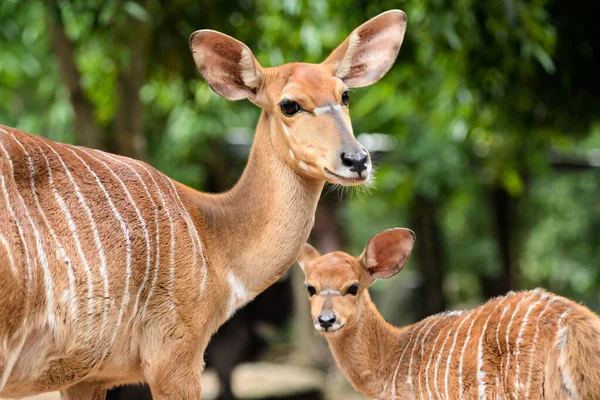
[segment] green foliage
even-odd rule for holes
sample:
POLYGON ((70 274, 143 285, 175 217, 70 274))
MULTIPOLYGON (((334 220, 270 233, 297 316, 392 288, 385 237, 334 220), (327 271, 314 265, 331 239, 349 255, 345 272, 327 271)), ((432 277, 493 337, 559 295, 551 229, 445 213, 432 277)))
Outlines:
MULTIPOLYGON (((0 122, 63 141, 74 141, 72 108, 60 74, 47 23, 53 12, 58 12, 76 49, 75 61, 86 96, 93 106, 95 123, 106 132, 112 131, 120 104, 118 94, 119 74, 132 63, 132 44, 143 46, 142 27, 149 30, 144 82, 139 94, 145 110, 144 125, 150 162, 174 178, 199 189, 208 188, 210 164, 218 162, 214 146, 233 133, 243 135, 252 130, 259 112, 250 102, 228 102, 213 94, 195 70, 188 48, 188 36, 196 29, 217 29, 247 43, 265 68, 292 61, 321 62, 358 24, 390 8, 403 8, 409 19, 407 34, 396 65, 378 84, 353 92, 351 111, 355 133, 378 132, 392 135, 397 147, 382 156, 377 174, 378 186, 370 195, 343 203, 340 223, 347 227, 348 249, 359 252, 371 234, 390 227, 410 225, 412 210, 420 197, 438 205, 448 262, 447 293, 455 303, 479 296, 477 276, 495 277, 502 273, 489 196, 493 191, 504 190, 518 203, 514 236, 518 243, 519 287, 543 286, 597 304, 594 295, 600 287, 598 234, 600 222, 599 179, 597 168, 574 174, 551 169, 550 149, 566 153, 600 147, 600 134, 590 134, 597 119, 597 98, 587 91, 575 72, 591 43, 578 37, 582 54, 576 53, 563 28, 572 21, 557 0, 511 1, 467 0, 385 0, 374 2, 362 0, 229 0, 216 3, 186 1, 60 0, 55 7, 53 2, 4 0, 0 6, 0 122)), ((235 168, 226 174, 230 184, 240 172, 235 168)), ((407 267, 414 272, 415 261, 407 267)))

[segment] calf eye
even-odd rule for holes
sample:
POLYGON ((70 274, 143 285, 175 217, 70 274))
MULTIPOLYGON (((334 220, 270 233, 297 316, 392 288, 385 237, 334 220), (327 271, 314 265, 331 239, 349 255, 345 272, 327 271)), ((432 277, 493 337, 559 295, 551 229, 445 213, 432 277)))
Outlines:
POLYGON ((344 91, 341 98, 342 100, 342 104, 345 106, 349 106, 350 98, 349 91, 344 91))
POLYGON ((315 294, 316 296, 316 289, 312 286, 307 286, 307 290, 309 294, 310 297, 314 296, 315 294))
POLYGON ((355 295, 357 295, 359 287, 359 284, 357 283, 355 283, 347 289, 346 294, 355 295))
POLYGON ((285 116, 291 117, 297 113, 302 109, 300 105, 296 102, 291 100, 283 100, 280 104, 280 108, 282 112, 285 116))

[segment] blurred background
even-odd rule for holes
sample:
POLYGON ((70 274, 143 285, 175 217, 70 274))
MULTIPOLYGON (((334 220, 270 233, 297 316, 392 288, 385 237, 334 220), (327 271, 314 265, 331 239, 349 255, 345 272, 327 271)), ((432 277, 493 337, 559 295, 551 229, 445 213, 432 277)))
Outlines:
MULTIPOLYGON (((246 43, 264 67, 295 61, 320 62, 358 25, 385 10, 398 7, 407 13, 409 22, 406 37, 395 66, 378 84, 352 92, 351 113, 355 134, 371 152, 377 168, 377 186, 371 192, 324 190, 311 240, 322 253, 340 248, 358 255, 371 235, 398 225, 415 230, 418 243, 407 268, 394 279, 377 283, 371 290, 381 312, 391 323, 406 324, 446 309, 471 307, 509 290, 528 289, 540 286, 600 310, 600 31, 597 2, 581 0, 408 0, 402 1, 208 0, 1 0, 0 5, 0 122, 56 140, 102 149, 147 161, 170 177, 202 191, 223 191, 233 186, 245 164, 259 110, 249 102, 228 102, 213 93, 196 70, 187 44, 190 33, 203 28, 219 30, 246 43)), ((308 316, 308 302, 297 267, 292 274, 264 294, 265 300, 241 312, 218 333, 208 352, 225 388, 235 366, 242 361, 261 359, 262 364, 245 364, 233 372, 233 393, 221 392, 221 398, 351 398, 352 391, 337 371, 324 341, 317 337, 308 316), (266 307, 278 307, 282 320, 270 321, 264 317, 266 307)), ((206 398, 217 396, 217 377, 207 374, 206 398)), ((130 393, 121 398, 143 398, 130 393)))

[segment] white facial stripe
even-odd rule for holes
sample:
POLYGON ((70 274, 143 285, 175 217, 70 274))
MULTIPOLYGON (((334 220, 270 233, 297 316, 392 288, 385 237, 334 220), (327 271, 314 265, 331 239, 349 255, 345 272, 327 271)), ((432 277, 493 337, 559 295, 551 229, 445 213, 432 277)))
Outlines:
POLYGON ((287 127, 284 122, 283 124, 282 122, 282 125, 284 132, 287 136, 292 137, 292 136, 287 127))
POLYGON ((318 107, 313 109, 313 113, 316 115, 321 115, 333 110, 331 106, 324 106, 322 107, 318 107))
POLYGON ((306 163, 302 161, 299 161, 299 164, 300 168, 306 171, 308 171, 308 167, 306 163))
POLYGON ((339 296, 342 294, 341 291, 337 290, 329 289, 325 289, 327 290, 321 290, 319 293, 320 296, 332 295, 333 296, 339 296))
POLYGON ((295 156, 292 150, 289 150, 290 157, 293 159, 295 159, 295 156))

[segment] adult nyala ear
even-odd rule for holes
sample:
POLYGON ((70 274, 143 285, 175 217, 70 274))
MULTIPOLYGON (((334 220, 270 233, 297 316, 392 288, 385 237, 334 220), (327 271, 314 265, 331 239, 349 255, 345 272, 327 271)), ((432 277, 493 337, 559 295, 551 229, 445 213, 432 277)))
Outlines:
POLYGON ((400 272, 407 262, 409 258, 415 242, 415 236, 414 232, 408 229, 400 228, 394 228, 382 232, 375 235, 370 239, 361 256, 361 263, 367 272, 368 276, 372 279, 371 283, 378 279, 387 279, 400 272))
POLYGON ((245 44, 229 36, 213 30, 200 30, 193 33, 190 38, 190 46, 196 66, 213 91, 225 98, 232 100, 239 100, 247 98, 251 101, 256 103, 257 94, 260 89, 263 79, 263 70, 251 51, 245 44))
POLYGON ((306 272, 306 266, 313 260, 320 257, 320 253, 313 247, 309 243, 305 243, 302 247, 299 254, 297 258, 298 263, 304 272, 306 272))
POLYGON ((348 87, 362 87, 375 83, 385 75, 392 66, 398 54, 404 38, 407 22, 406 14, 399 10, 390 10, 371 19, 354 30, 345 41, 333 51, 323 64, 330 67, 334 75, 343 80, 348 87))

